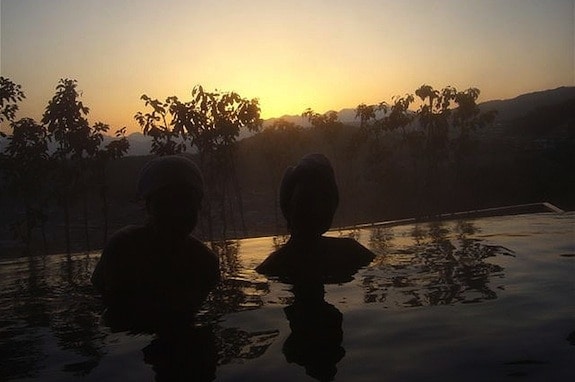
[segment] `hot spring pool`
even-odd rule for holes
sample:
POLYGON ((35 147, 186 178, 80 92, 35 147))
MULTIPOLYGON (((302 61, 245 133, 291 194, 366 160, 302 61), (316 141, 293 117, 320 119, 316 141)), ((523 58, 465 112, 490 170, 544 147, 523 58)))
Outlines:
POLYGON ((543 213, 535 214, 428 223, 330 232, 330 236, 352 236, 378 255, 371 265, 355 274, 353 281, 342 285, 326 285, 325 304, 303 318, 337 332, 328 340, 319 342, 291 331, 287 315, 294 300, 289 286, 260 276, 252 270, 285 238, 271 237, 240 240, 215 246, 221 255, 225 279, 201 313, 196 327, 185 330, 169 340, 150 335, 113 331, 101 322, 103 307, 88 281, 100 253, 0 260, 0 380, 36 380, 49 381, 86 380, 135 381, 166 380, 178 376, 188 380, 247 381, 302 381, 311 380, 366 381, 460 380, 471 381, 519 380, 575 381, 575 213, 543 213), (333 317, 344 317, 340 327, 333 328, 333 317))

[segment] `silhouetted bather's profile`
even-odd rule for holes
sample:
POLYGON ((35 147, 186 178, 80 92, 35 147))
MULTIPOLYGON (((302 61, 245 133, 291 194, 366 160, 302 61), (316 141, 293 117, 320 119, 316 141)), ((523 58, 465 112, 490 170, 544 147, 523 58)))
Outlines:
POLYGON ((280 186, 280 207, 287 222, 290 238, 284 246, 271 254, 256 269, 259 273, 277 277, 286 282, 296 283, 300 280, 311 280, 324 282, 342 282, 349 281, 351 277, 359 268, 368 264, 373 260, 374 254, 355 240, 348 238, 336 238, 321 236, 330 228, 339 200, 338 189, 335 180, 334 172, 328 159, 323 154, 311 154, 302 158, 297 166, 287 168, 280 186))
POLYGON ((124 312, 145 313, 193 312, 200 306, 208 294, 220 279, 219 262, 217 256, 202 243, 190 235, 197 222, 197 217, 203 194, 203 180, 200 172, 192 161, 182 156, 167 156, 154 159, 145 166, 140 175, 138 190, 141 197, 145 199, 148 218, 146 224, 139 226, 128 226, 115 233, 105 248, 92 276, 92 281, 97 290, 102 293, 105 302, 108 306, 124 312))

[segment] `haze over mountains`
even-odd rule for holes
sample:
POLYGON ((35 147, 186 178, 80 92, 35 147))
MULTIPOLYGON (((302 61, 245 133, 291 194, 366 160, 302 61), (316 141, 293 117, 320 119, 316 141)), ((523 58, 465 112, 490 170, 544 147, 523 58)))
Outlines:
MULTIPOLYGON (((511 99, 501 100, 491 100, 479 104, 482 111, 493 110, 498 110, 496 122, 502 123, 520 118, 537 109, 561 103, 575 98, 575 87, 559 87, 559 88, 524 94, 511 99)), ((131 156, 144 155, 149 155, 151 144, 151 138, 142 134, 141 132, 136 132, 129 135, 130 149, 127 155, 131 156)), ((280 119, 305 127, 309 127, 310 125, 308 120, 300 115, 285 115, 278 118, 271 118, 264 121, 264 128, 271 125, 276 121, 280 119)), ((355 117, 355 108, 346 108, 337 112, 339 121, 348 125, 359 125, 359 121, 355 117)), ((253 133, 241 130, 239 140, 246 138, 254 134, 253 133)), ((4 139, 0 143, 0 150, 3 150, 6 143, 4 139)), ((113 139, 112 137, 106 137, 104 144, 113 139)))

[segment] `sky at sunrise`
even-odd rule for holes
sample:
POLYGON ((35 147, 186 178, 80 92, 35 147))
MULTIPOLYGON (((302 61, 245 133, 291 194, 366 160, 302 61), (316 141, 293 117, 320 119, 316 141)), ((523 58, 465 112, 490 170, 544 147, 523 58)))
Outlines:
POLYGON ((207 90, 236 91, 243 97, 259 99, 263 118, 299 114, 308 107, 318 112, 355 107, 359 104, 391 101, 392 96, 413 93, 422 83, 440 88, 451 84, 460 90, 475 86, 481 90, 480 101, 511 98, 527 92, 575 85, 575 0, 417 0, 407 1, 365 0, 292 0, 288 1, 258 0, 182 1, 119 0, 0 0, 0 74, 23 86, 27 98, 21 105, 17 117, 31 117, 39 120, 60 78, 77 79, 82 102, 90 108, 89 122, 106 122, 114 130, 126 125, 131 132, 140 130, 133 117, 136 112, 146 110, 139 96, 143 94, 162 99, 173 94, 186 101, 194 85, 200 84, 207 90))

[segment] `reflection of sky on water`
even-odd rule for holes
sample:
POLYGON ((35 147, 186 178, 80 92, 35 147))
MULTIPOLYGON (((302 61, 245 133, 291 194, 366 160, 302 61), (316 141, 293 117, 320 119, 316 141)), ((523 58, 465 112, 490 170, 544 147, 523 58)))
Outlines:
MULTIPOLYGON (((575 361, 575 350, 568 338, 575 328, 574 288, 575 214, 541 214, 357 229, 329 234, 355 238, 378 255, 372 265, 356 274, 353 283, 326 286, 325 300, 343 314, 343 343, 346 355, 338 361, 335 380, 366 380, 375 375, 386 375, 389 380, 426 379, 435 372, 451 379, 465 376, 468 380, 501 379, 508 376, 567 378, 573 377, 570 365, 575 361)), ((133 335, 123 332, 113 333, 99 322, 103 307, 89 285, 89 278, 98 254, 39 258, 20 258, 0 262, 0 380, 36 377, 46 380, 65 380, 83 376, 96 380, 119 376, 128 380, 152 379, 155 371, 184 367, 175 363, 162 364, 164 369, 144 363, 159 359, 154 352, 166 345, 192 355, 188 342, 164 344, 151 335, 133 335)), ((273 375, 275 381, 312 380, 299 365, 287 363, 281 349, 291 331, 283 309, 295 302, 288 285, 270 281, 253 270, 284 238, 255 238, 216 245, 215 250, 221 255, 224 280, 199 315, 199 322, 210 327, 209 334, 190 332, 189 337, 208 350, 213 341, 217 380, 257 379, 264 375, 273 375)))

